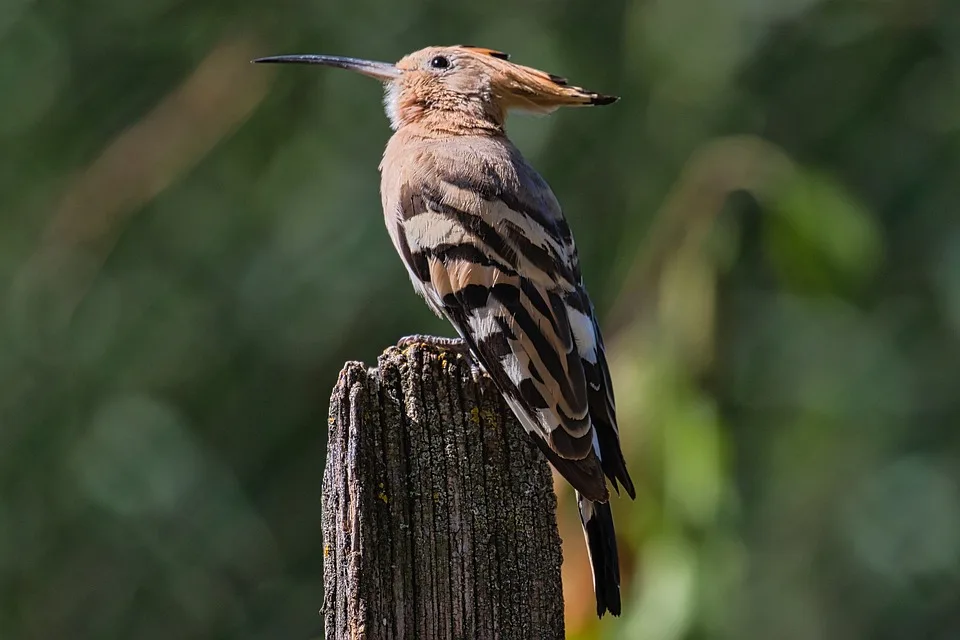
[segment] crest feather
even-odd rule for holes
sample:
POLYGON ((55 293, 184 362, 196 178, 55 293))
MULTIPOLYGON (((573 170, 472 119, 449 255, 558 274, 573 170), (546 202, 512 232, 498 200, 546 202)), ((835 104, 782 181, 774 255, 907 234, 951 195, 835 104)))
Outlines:
POLYGON ((483 55, 488 55, 492 57, 507 61, 510 59, 510 54, 492 49, 473 45, 457 45, 458 47, 472 50, 483 55))

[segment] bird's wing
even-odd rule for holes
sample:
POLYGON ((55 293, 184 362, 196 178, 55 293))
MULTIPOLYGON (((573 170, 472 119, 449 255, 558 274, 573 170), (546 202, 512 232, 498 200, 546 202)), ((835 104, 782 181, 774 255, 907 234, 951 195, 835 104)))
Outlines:
POLYGON ((550 461, 573 486, 591 501, 604 501, 609 498, 603 473, 629 481, 626 472, 611 474, 599 457, 611 444, 622 467, 609 381, 591 306, 579 280, 575 251, 571 254, 568 235, 556 219, 512 201, 509 195, 485 193, 452 181, 438 180, 410 180, 400 190, 393 234, 416 287, 432 307, 450 320, 502 393, 527 431, 533 434, 550 461), (601 400, 598 425, 608 433, 600 435, 594 427, 592 399, 601 400))
POLYGON ((592 336, 593 342, 586 338, 578 341, 588 387, 588 397, 591 419, 597 436, 602 468, 616 489, 618 481, 622 483, 629 496, 635 499, 635 489, 626 467, 620 443, 613 388, 605 353, 605 346, 592 304, 581 286, 580 310, 589 317, 590 333, 585 324, 584 334, 592 336))
POLYGON ((607 362, 604 342, 593 305, 584 286, 576 246, 570 229, 563 216, 558 216, 554 224, 556 240, 562 244, 571 277, 575 285, 574 290, 565 298, 565 302, 574 320, 572 324, 588 387, 587 395, 591 420, 596 433, 602 468, 605 474, 619 492, 618 481, 622 483, 629 496, 635 499, 635 489, 626 467, 620 443, 612 381, 607 362))

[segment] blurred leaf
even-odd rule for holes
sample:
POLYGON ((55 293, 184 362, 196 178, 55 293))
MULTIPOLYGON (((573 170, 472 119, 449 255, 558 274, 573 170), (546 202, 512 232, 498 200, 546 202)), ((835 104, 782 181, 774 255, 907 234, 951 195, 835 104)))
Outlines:
POLYGON ((778 191, 770 203, 777 217, 769 223, 770 255, 788 284, 805 290, 832 291, 849 284, 860 285, 874 273, 882 257, 882 241, 880 232, 872 215, 837 181, 819 172, 801 170, 778 191))

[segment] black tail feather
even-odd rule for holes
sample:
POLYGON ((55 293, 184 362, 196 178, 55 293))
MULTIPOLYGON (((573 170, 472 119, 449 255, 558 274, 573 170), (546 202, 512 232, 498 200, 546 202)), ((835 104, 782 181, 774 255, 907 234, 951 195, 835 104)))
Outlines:
POLYGON ((602 617, 607 610, 614 616, 619 616, 621 612, 619 561, 613 519, 609 503, 591 502, 578 494, 578 503, 592 569, 597 606, 598 617, 602 617))

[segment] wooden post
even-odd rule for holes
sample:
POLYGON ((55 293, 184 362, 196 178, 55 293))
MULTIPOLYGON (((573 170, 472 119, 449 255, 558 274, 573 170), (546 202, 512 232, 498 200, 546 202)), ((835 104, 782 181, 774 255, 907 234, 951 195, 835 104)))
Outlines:
POLYGON ((473 379, 468 362, 455 352, 420 343, 402 351, 392 346, 379 358, 377 369, 354 362, 346 363, 331 398, 328 450, 323 489, 324 601, 326 640, 383 639, 445 640, 450 639, 561 640, 564 636, 560 541, 555 518, 556 503, 549 466, 515 419, 488 378, 473 379))

